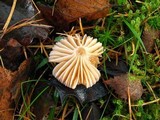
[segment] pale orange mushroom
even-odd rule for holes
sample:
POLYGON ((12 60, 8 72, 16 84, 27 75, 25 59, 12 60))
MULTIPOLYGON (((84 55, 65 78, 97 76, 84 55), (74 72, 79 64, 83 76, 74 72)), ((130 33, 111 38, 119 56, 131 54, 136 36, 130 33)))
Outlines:
POLYGON ((52 75, 53 74, 61 83, 70 88, 75 89, 77 85, 82 84, 86 86, 86 88, 88 88, 92 86, 98 81, 100 77, 100 73, 98 69, 97 70, 97 66, 99 63, 99 58, 103 52, 103 50, 102 43, 98 42, 97 43, 97 39, 92 39, 94 38, 86 35, 83 36, 83 37, 78 34, 73 35, 75 36, 68 35, 64 38, 62 39, 53 46, 52 50, 49 55, 49 62, 53 62, 60 63, 54 67, 52 75))

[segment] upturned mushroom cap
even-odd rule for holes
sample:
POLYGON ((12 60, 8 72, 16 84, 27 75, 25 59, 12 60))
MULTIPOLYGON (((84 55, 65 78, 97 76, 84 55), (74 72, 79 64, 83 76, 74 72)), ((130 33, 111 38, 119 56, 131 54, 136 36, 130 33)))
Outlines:
POLYGON ((82 84, 86 86, 86 88, 93 86, 99 79, 100 77, 100 73, 97 68, 97 66, 99 63, 99 58, 103 52, 103 50, 102 43, 98 42, 97 43, 97 39, 92 39, 94 38, 86 35, 85 34, 82 38, 79 34, 75 34, 74 36, 68 35, 64 38, 62 39, 53 46, 52 50, 49 55, 49 62, 54 62, 58 63, 53 70, 53 73, 52 73, 61 83, 70 88, 75 89, 77 85, 82 84))

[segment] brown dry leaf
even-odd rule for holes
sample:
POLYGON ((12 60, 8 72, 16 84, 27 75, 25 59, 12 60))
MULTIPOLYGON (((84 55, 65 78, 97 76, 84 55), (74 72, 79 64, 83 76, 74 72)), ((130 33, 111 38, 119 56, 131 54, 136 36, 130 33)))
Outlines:
POLYGON ((79 18, 87 17, 86 18, 88 19, 86 20, 91 20, 101 18, 106 16, 109 12, 110 5, 108 0, 102 0, 100 1, 96 0, 58 0, 56 4, 55 11, 55 12, 57 11, 66 21, 71 22, 79 18))
POLYGON ((13 115, 14 109, 12 105, 13 101, 13 97, 15 99, 16 95, 15 97, 14 91, 17 91, 17 88, 19 92, 20 87, 15 87, 21 84, 20 83, 21 81, 26 79, 28 75, 29 69, 30 60, 28 60, 30 59, 26 60, 22 63, 21 64, 17 71, 12 72, 12 71, 5 69, 7 68, 0 67, 0 116, 1 120, 11 120, 13 119, 13 115))
POLYGON ((88 21, 91 20, 101 18, 107 16, 108 13, 111 6, 108 0, 100 0, 102 1, 94 0, 57 0, 57 1, 53 7, 48 6, 40 3, 38 2, 36 3, 38 7, 41 12, 42 15, 48 23, 49 24, 54 26, 54 31, 58 32, 67 31, 69 30, 69 23, 70 23, 80 18, 84 18, 85 17, 88 21))
POLYGON ((154 48, 155 40, 160 38, 159 33, 159 31, 152 28, 148 25, 146 23, 145 28, 146 29, 144 29, 142 37, 143 43, 145 47, 147 52, 151 53, 154 48))
POLYGON ((131 100, 133 101, 137 100, 141 98, 143 92, 143 88, 141 84, 141 81, 139 80, 129 80, 128 74, 122 74, 118 76, 115 76, 115 77, 105 81, 103 82, 107 85, 108 85, 115 90, 116 94, 118 94, 120 98, 127 100, 128 96, 128 88, 129 86, 130 96, 131 100))
POLYGON ((57 32, 61 32, 65 30, 65 31, 69 30, 69 21, 68 23, 65 19, 64 21, 63 15, 62 17, 55 9, 54 15, 52 15, 52 7, 42 4, 38 2, 37 4, 38 8, 41 12, 41 14, 45 20, 48 24, 54 26, 54 31, 57 32))
POLYGON ((3 44, 4 46, 4 48, 0 51, 0 55, 2 59, 4 65, 6 69, 8 69, 12 71, 13 71, 17 70, 19 66, 24 59, 25 59, 24 57, 24 53, 22 47, 23 46, 19 44, 17 40, 13 39, 10 39, 7 43, 3 44))

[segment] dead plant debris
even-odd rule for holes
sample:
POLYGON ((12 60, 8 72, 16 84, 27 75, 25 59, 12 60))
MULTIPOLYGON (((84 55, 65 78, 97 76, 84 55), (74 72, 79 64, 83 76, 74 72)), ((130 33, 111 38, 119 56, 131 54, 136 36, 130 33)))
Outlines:
POLYGON ((128 98, 128 89, 129 87, 130 97, 132 101, 134 101, 140 99, 143 93, 143 88, 140 80, 136 79, 138 80, 131 80, 129 79, 130 75, 126 74, 122 74, 118 76, 114 76, 114 78, 110 78, 110 79, 103 82, 107 85, 108 85, 115 90, 115 93, 119 95, 120 98, 127 100, 128 98))

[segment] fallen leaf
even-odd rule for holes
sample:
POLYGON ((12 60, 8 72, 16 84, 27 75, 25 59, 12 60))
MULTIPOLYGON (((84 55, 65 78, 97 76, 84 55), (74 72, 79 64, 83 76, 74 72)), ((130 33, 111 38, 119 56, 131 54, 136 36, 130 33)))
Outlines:
POLYGON ((13 105, 14 101, 18 95, 18 94, 20 91, 20 83, 21 81, 26 79, 28 76, 30 64, 30 60, 28 59, 29 60, 25 60, 20 66, 17 71, 12 72, 12 71, 5 69, 7 68, 0 67, 0 111, 4 111, 2 112, 0 112, 0 116, 1 120, 9 120, 13 119, 13 113, 15 109, 12 105, 13 105), (15 91, 19 91, 18 92, 16 97, 15 91))
POLYGON ((145 26, 142 36, 143 43, 145 47, 147 52, 151 53, 154 48, 155 42, 155 40, 160 38, 159 34, 160 32, 159 31, 152 28, 148 25, 145 25, 145 26))
POLYGON ((108 0, 100 0, 102 1, 94 0, 80 0, 82 1, 76 0, 58 0, 55 7, 56 12, 58 12, 66 21, 71 22, 77 20, 79 18, 83 18, 84 16, 87 20, 91 20, 101 18, 107 16, 107 15, 109 12, 110 5, 108 0))
MULTIPOLYGON (((110 78, 110 79, 103 82, 107 85, 108 85, 115 90, 115 93, 119 95, 120 98, 127 100, 128 96, 128 89, 129 87, 129 92, 131 100, 134 101, 140 99, 143 93, 143 88, 141 84, 141 81, 137 79, 135 80, 129 80, 129 76, 128 74, 122 74, 118 76, 113 77, 115 78, 110 78)), ((131 76, 135 77, 133 75, 129 75, 131 76)))
POLYGON ((53 76, 50 80, 50 84, 54 86, 58 90, 60 95, 61 101, 62 102, 67 98, 70 96, 73 96, 77 98, 81 104, 94 101, 97 100, 102 97, 106 95, 107 94, 105 86, 100 81, 96 83, 96 84, 89 88, 87 88, 83 85, 79 85, 74 89, 69 88, 65 86, 61 83, 54 77, 53 76))
POLYGON ((64 16, 62 16, 57 12, 55 11, 53 16, 52 14, 52 7, 42 4, 38 2, 39 3, 36 3, 38 7, 38 8, 41 12, 42 16, 44 17, 48 24, 54 26, 54 32, 63 32, 65 30, 69 30, 69 22, 66 21, 63 17, 64 16))
POLYGON ((24 59, 25 59, 24 54, 22 47, 23 46, 18 43, 20 42, 16 42, 18 41, 14 39, 10 39, 4 46, 4 47, 0 52, 1 57, 5 68, 9 69, 9 70, 13 71, 17 70, 19 66, 24 59))
POLYGON ((53 7, 52 7, 42 4, 38 2, 37 5, 46 21, 49 21, 47 22, 55 27, 55 29, 54 30, 58 32, 63 32, 61 31, 68 30, 69 28, 69 23, 73 22, 74 21, 79 19, 80 18, 86 18, 88 21, 100 18, 102 18, 108 15, 110 7, 111 7, 108 0, 100 0, 102 1, 94 0, 57 0, 57 1, 53 7), (54 12, 52 11, 54 10, 54 12), (53 15, 52 13, 53 12, 53 15))

